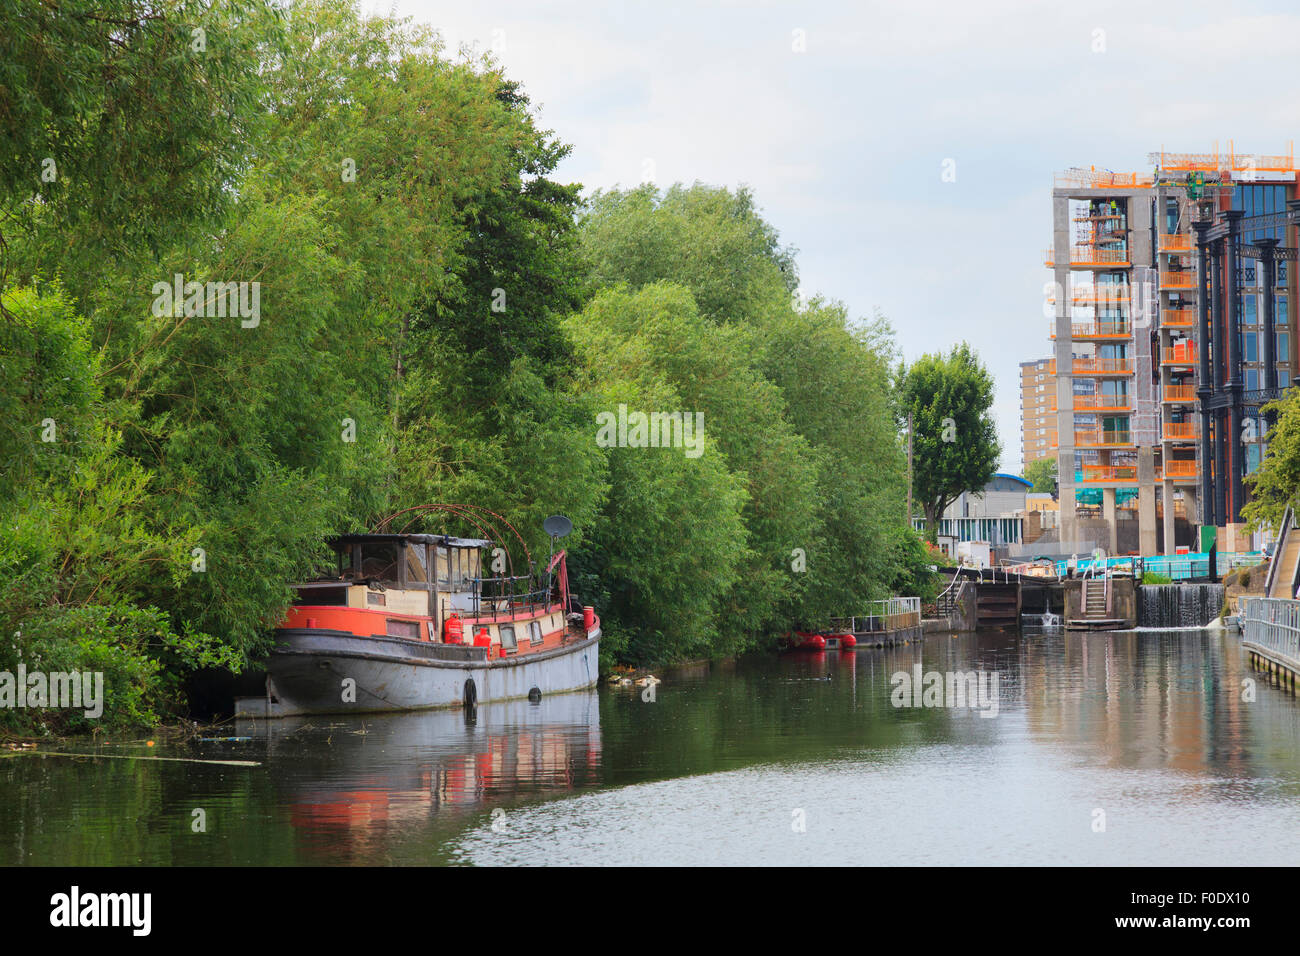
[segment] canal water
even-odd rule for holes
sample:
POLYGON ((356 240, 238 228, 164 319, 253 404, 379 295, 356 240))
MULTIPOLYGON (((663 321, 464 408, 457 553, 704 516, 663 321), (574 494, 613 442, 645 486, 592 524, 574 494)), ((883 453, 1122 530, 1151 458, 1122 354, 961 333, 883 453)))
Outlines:
MULTIPOLYGON (((1234 633, 1203 631, 1068 634, 1058 631, 928 637, 923 644, 898 648, 754 658, 668 673, 652 695, 626 687, 479 708, 472 724, 460 711, 398 716, 299 719, 223 731, 255 734, 250 741, 98 745, 102 754, 182 758, 174 762, 34 756, 0 756, 0 865, 331 864, 1285 864, 1300 861, 1300 702, 1250 670, 1234 633), (985 698, 947 699, 947 673, 983 671, 985 698), (899 673, 913 675, 943 674, 944 691, 904 699, 899 673), (258 761, 253 767, 187 762, 195 759, 258 761)), ((65 751, 96 749, 68 742, 65 751)))

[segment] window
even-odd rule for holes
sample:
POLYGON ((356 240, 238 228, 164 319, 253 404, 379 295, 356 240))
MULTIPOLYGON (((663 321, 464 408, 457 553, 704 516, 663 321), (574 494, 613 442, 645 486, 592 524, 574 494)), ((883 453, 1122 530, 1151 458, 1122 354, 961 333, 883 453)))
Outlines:
POLYGON ((517 642, 513 626, 504 625, 499 628, 500 633, 501 645, 509 651, 513 651, 517 649, 517 642))
POLYGON ((390 636, 413 639, 418 639, 420 635, 420 629, 419 622, 396 619, 387 619, 387 634, 390 636))
POLYGON ((347 587, 322 587, 300 586, 295 589, 294 605, 323 606, 347 606, 347 587))
POLYGON ((421 586, 428 584, 428 575, 426 567, 426 548, 424 544, 406 544, 407 576, 408 585, 421 586))
POLYGON ((530 640, 530 644, 534 645, 538 645, 542 643, 544 638, 541 628, 540 623, 536 621, 531 621, 528 626, 530 640))
POLYGON ((1245 387, 1247 391, 1252 391, 1256 390, 1260 387, 1259 382, 1259 370, 1253 368, 1245 370, 1245 387))
POLYGON ((381 542, 366 542, 361 545, 361 555, 360 572, 364 577, 377 579, 394 584, 398 582, 400 563, 399 546, 397 542, 385 541, 381 542))

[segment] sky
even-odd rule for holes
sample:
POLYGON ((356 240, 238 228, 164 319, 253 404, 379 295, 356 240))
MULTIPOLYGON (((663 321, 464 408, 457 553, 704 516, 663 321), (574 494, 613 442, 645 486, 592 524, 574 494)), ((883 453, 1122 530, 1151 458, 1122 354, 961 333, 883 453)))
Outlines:
POLYGON ((574 148, 556 175, 589 191, 644 182, 747 186, 784 243, 797 248, 802 296, 820 294, 844 302, 852 315, 868 319, 877 309, 891 321, 905 361, 968 341, 994 375, 1003 471, 1020 472, 1018 362, 1050 356, 1043 253, 1050 244, 1052 174, 1074 166, 1150 172, 1149 152, 1226 152, 1230 139, 1239 153, 1286 154, 1300 127, 1295 78, 1300 56, 1300 5, 1283 3, 1039 3, 987 0, 976 3, 643 3, 361 0, 365 10, 406 16, 439 29, 450 50, 470 45, 493 53, 539 108, 540 123, 574 148))

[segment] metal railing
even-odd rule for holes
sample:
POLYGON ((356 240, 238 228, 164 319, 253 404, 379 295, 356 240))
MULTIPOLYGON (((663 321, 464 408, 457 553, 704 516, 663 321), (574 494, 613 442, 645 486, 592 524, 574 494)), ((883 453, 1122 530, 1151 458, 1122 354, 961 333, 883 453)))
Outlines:
POLYGON ((1075 429, 1075 446, 1080 447, 1097 447, 1128 446, 1133 444, 1131 432, 1127 430, 1075 429))
POLYGON ((1122 188, 1150 188, 1154 182, 1154 175, 1146 173, 1118 173, 1108 170, 1072 168, 1054 174, 1054 187, 1059 188, 1085 188, 1092 189, 1117 187, 1122 188))
POLYGON ((1085 483, 1098 482, 1137 481, 1137 465, 1083 465, 1081 482, 1085 483))
POLYGON ((1243 599, 1244 613, 1242 620, 1243 634, 1243 645, 1251 645, 1269 653, 1293 669, 1300 669, 1300 601, 1275 598, 1251 597, 1243 599))
POLYGON ((1077 412, 1110 411, 1132 411, 1132 399, 1127 395, 1113 395, 1100 394, 1096 395, 1079 395, 1073 396, 1073 410, 1077 412))
MULTIPOLYGON (((1128 321, 1123 319, 1099 319, 1093 321, 1071 323, 1071 339, 1110 338, 1127 338, 1131 336, 1132 328, 1128 321)), ((1049 320, 1049 339, 1055 340, 1056 336, 1056 326, 1054 320, 1049 320)))
MULTIPOLYGON (((1095 285, 1076 287, 1071 285, 1070 292, 1071 302, 1075 305, 1088 305, 1095 304, 1120 306, 1128 303, 1131 298, 1129 286, 1095 285)), ((1048 296, 1048 302, 1052 304, 1056 302, 1056 294, 1051 292, 1048 296)))
MULTIPOLYGON (((1163 575, 1174 580, 1205 577, 1209 572, 1209 559, 1206 553, 1191 553, 1183 555, 1159 555, 1137 558, 1126 556, 1104 558, 1099 561, 1091 558, 1080 557, 1076 561, 1076 574, 1082 574, 1089 569, 1131 569, 1135 576, 1147 571, 1163 575)), ((1220 576, 1232 569, 1255 566, 1267 559, 1261 552, 1222 552, 1217 555, 1216 570, 1220 576)), ((1065 576, 1069 562, 1063 560, 1056 563, 1058 574, 1065 576)))
MULTIPOLYGON (((1130 265, 1129 251, 1125 249, 1098 249, 1092 246, 1074 246, 1069 253, 1070 266, 1102 266, 1109 267, 1130 265)), ((1055 266, 1055 250, 1049 248, 1045 253, 1045 265, 1050 268, 1055 266)))
POLYGON ((559 603, 551 600, 551 589, 545 586, 533 587, 534 577, 530 576, 471 578, 467 581, 471 586, 472 610, 461 614, 464 619, 481 619, 513 614, 522 609, 532 613, 559 603))
POLYGON ((1191 459, 1183 460, 1172 459, 1165 462, 1159 470, 1157 477, 1161 479, 1165 477, 1174 478, 1194 478, 1198 476, 1199 472, 1196 461, 1191 459))
MULTIPOLYGON (((893 597, 869 603, 870 613, 846 618, 837 618, 832 620, 832 624, 847 625, 851 633, 877 633, 900 630, 911 627, 919 627, 921 623, 921 606, 919 597, 893 597)), ((954 584, 961 579, 961 575, 954 575, 954 584)))

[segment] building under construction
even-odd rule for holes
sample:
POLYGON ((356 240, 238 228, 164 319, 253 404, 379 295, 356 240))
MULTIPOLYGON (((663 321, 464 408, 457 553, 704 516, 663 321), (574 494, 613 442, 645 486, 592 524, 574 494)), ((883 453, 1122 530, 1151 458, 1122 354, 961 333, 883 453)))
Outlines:
POLYGON ((1061 545, 1065 551, 1153 554, 1208 548, 1212 539, 1225 552, 1252 550, 1241 524, 1241 509, 1247 498, 1242 478, 1257 468, 1265 450, 1267 426, 1260 408, 1283 393, 1297 370, 1295 262, 1300 215, 1293 150, 1284 156, 1239 155, 1230 148, 1222 154, 1153 153, 1153 173, 1117 173, 1089 168, 1057 174, 1053 191, 1053 240, 1045 261, 1053 271, 1050 337, 1054 343, 1056 448, 1059 470, 1061 545))

